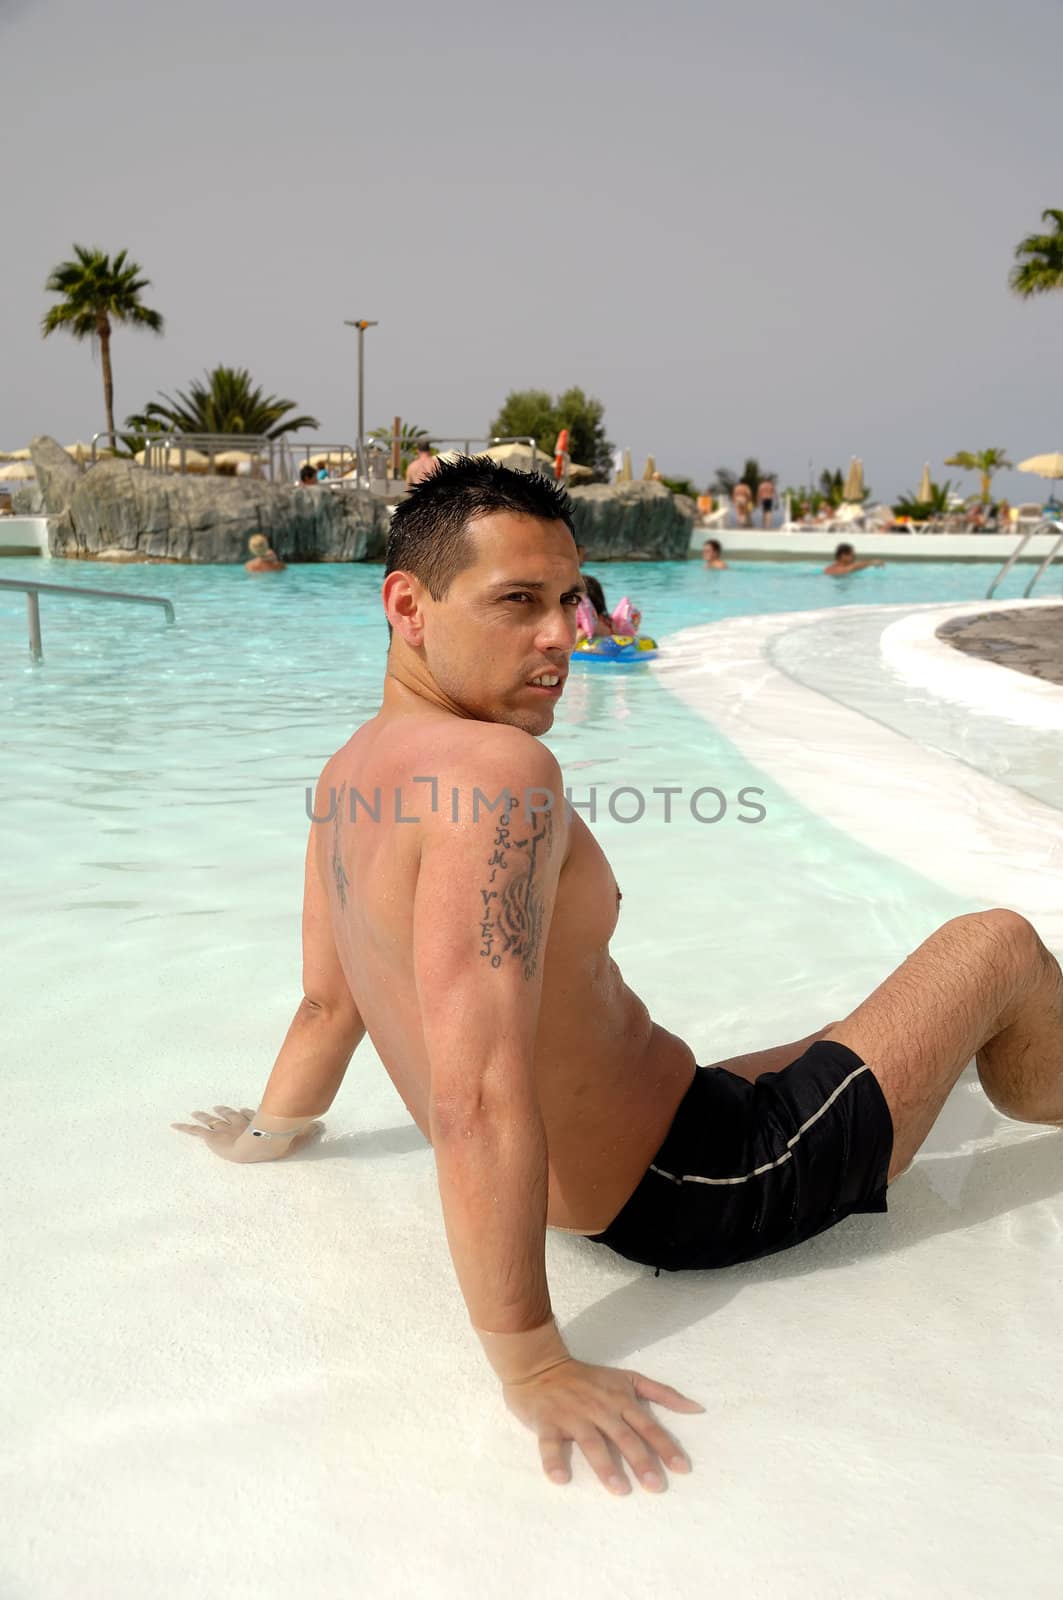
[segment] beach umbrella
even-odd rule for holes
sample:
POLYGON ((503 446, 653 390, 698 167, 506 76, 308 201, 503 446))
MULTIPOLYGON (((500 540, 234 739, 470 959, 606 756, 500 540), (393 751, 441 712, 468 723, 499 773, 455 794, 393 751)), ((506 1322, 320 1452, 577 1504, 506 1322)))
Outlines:
POLYGON ((862 503, 864 491, 863 461, 852 456, 843 491, 843 501, 851 503, 862 503))
POLYGON ((27 461, 31 459, 31 451, 27 448, 21 448, 13 451, 0 453, 0 459, 11 462, 18 461, 27 461))
POLYGON ((928 503, 932 500, 933 491, 931 482, 929 461, 924 466, 916 498, 919 503, 928 503))
POLYGON ((1029 458, 1019 463, 1017 470, 1037 475, 1041 477, 1056 480, 1063 478, 1063 453, 1048 453, 1029 458))
MULTIPOLYGON (((81 464, 91 461, 93 457, 92 445, 80 440, 62 447, 77 463, 81 464)), ((114 455, 112 448, 97 445, 96 450, 96 457, 114 455)))
MULTIPOLYGON (((197 450, 190 448, 181 449, 174 446, 164 447, 156 446, 151 453, 152 467, 163 466, 166 470, 196 473, 206 473, 209 469, 209 458, 197 450)), ((135 455, 134 460, 144 466, 148 451, 142 450, 135 455)))
POLYGON ((624 483, 630 483, 633 477, 632 470, 630 449, 625 448, 623 452, 622 464, 617 474, 617 482, 624 483))
POLYGON ((235 449, 213 454, 211 471, 221 469, 227 475, 233 475, 243 478, 255 476, 264 477, 266 457, 261 453, 235 449))
POLYGON ((354 450, 336 450, 338 451, 321 452, 309 458, 309 463, 316 468, 336 466, 347 466, 354 462, 355 454, 354 450))
POLYGON ((0 468, 0 481, 25 481, 35 476, 35 469, 31 462, 20 462, 10 462, 0 468))
MULTIPOLYGON (((489 447, 478 453, 497 463, 515 470, 530 472, 532 468, 532 451, 530 445, 520 442, 512 442, 489 447)), ((549 459, 542 450, 535 450, 535 470, 541 472, 549 463, 549 459)))
POLYGON ((654 456, 650 454, 647 459, 646 465, 642 477, 643 481, 652 481, 657 470, 654 456))

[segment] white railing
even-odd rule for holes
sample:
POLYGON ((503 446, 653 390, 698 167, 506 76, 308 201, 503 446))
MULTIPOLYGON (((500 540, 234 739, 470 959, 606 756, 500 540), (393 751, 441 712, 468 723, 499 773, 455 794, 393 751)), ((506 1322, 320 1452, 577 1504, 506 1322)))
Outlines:
POLYGON ((987 592, 986 598, 990 599, 998 585, 1016 563, 1029 541, 1038 534, 1056 532, 1057 536, 1048 553, 1037 569, 1024 591, 1024 598, 1029 597, 1036 584, 1058 554, 1063 548, 1063 522, 1045 519, 1026 531, 1020 538, 1018 543, 994 579, 987 592))
POLYGON ((173 603, 164 597, 128 593, 77 586, 60 585, 23 580, 0 579, 0 588, 25 591, 27 599, 30 657, 36 663, 43 661, 39 604, 38 596, 42 592, 64 595, 82 596, 113 601, 153 604, 163 607, 167 623, 172 624, 176 618, 173 603))

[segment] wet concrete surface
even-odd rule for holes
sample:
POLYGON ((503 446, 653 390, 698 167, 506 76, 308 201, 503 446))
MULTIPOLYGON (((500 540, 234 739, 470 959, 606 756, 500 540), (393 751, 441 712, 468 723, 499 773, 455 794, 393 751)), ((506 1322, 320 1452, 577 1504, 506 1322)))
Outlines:
POLYGON ((1035 610, 1004 611, 958 617, 936 629, 937 636, 965 653, 1063 686, 1063 605, 1056 607, 1039 607, 1035 610))

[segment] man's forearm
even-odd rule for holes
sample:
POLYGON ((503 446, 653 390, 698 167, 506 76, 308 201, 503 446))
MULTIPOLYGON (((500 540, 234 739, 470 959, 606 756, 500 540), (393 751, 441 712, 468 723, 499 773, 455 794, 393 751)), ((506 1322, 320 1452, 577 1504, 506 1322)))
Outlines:
POLYGON ((548 1189, 548 1158, 545 1132, 538 1106, 522 1104, 500 1109, 477 1109, 432 1120, 432 1134, 447 1237, 457 1276, 475 1329, 517 1334, 541 1326, 552 1315, 544 1261, 548 1189))
POLYGON ((365 1033, 364 1025, 355 1012, 335 1013, 312 1005, 304 1000, 297 1009, 267 1083, 261 1102, 261 1110, 283 1117, 316 1116, 330 1107, 355 1049, 365 1033))
POLYGON ((256 1163, 285 1157, 295 1136, 307 1122, 327 1110, 332 1103, 354 1051, 366 1031, 357 1014, 329 1012, 304 1000, 293 1018, 263 1094, 255 1122, 273 1130, 269 1137, 260 1138, 246 1130, 233 1142, 227 1158, 239 1163, 256 1163), (277 1132, 290 1120, 293 1125, 287 1135, 277 1132))

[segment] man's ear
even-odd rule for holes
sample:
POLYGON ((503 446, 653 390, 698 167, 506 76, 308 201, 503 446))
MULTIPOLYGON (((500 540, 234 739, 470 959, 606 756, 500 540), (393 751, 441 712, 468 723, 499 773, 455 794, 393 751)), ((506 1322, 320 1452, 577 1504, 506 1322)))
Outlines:
POLYGON ((386 576, 382 590, 382 597, 387 619, 393 631, 398 633, 410 647, 417 648, 423 643, 425 590, 419 580, 411 574, 403 571, 395 571, 386 576))

